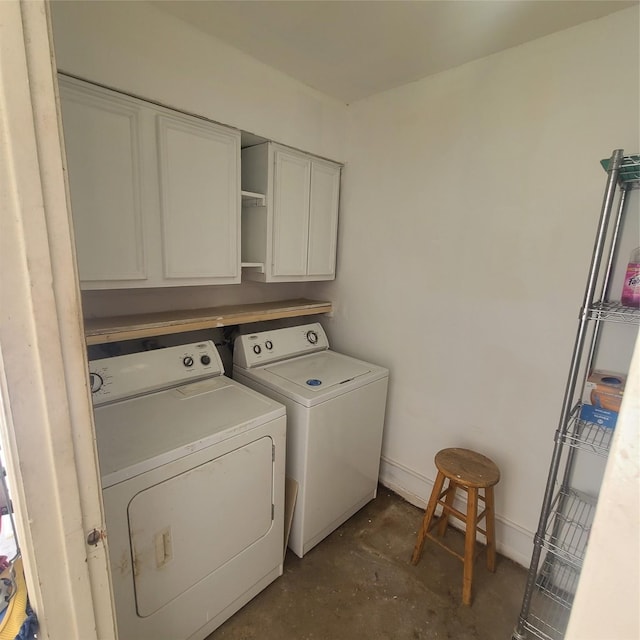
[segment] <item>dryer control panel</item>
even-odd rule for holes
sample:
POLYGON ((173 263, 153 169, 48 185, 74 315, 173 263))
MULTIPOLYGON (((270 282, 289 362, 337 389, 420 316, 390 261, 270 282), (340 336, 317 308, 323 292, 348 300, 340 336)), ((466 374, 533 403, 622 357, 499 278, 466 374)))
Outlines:
POLYGON ((211 340, 188 344, 89 361, 89 378, 94 406, 159 390, 178 386, 200 379, 223 375, 224 367, 215 345, 211 340))
POLYGON ((234 365, 244 368, 250 368, 272 363, 277 361, 329 349, 328 338, 319 322, 305 325, 243 335, 235 339, 234 346, 234 365))

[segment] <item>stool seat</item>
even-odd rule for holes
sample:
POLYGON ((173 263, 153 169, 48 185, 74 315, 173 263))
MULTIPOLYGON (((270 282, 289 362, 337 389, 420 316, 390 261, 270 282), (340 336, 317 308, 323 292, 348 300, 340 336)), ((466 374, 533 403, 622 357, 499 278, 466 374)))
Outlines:
POLYGON ((465 605, 471 604, 471 594, 477 532, 484 535, 486 540, 487 566, 490 571, 495 571, 496 553, 495 543, 494 498, 493 487, 500 481, 500 471, 493 461, 481 454, 471 450, 460 448, 448 448, 438 452, 434 460, 438 472, 418 535, 411 562, 414 566, 420 561, 426 537, 430 539, 461 560, 464 566, 462 600, 465 605), (460 555, 431 533, 431 529, 437 524, 439 537, 443 539, 451 516, 465 523, 465 542, 464 555, 460 555), (466 514, 454 507, 454 501, 457 489, 467 492, 466 514), (484 510, 478 514, 478 501, 484 502, 484 510), (435 513, 438 506, 442 508, 439 518, 435 518, 435 513), (477 526, 484 518, 485 530, 477 526), (443 490, 445 482, 449 482, 447 488, 443 490))
POLYGON ((435 463, 438 470, 451 480, 468 487, 484 488, 493 486, 500 481, 500 471, 494 462, 482 454, 464 448, 448 448, 438 452, 435 457, 435 463))

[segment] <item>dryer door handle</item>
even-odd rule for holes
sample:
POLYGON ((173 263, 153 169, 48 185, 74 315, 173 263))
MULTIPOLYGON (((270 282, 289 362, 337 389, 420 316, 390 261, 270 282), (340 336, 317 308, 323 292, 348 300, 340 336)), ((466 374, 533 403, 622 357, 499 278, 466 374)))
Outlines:
POLYGON ((173 554, 172 549, 171 528, 167 527, 155 535, 155 545, 156 567, 160 568, 166 565, 172 558, 173 554))

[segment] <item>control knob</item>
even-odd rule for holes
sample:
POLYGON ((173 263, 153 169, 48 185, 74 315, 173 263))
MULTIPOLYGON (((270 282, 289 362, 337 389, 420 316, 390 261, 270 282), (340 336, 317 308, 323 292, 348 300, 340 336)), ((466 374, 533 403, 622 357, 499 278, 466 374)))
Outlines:
POLYGON ((271 350, 273 349, 273 345, 272 341, 268 340, 265 342, 265 346, 267 350, 271 350))
POLYGON ((260 345, 257 345, 257 344, 253 346, 253 350, 256 355, 258 355, 261 353, 261 349, 260 345))
POLYGON ((91 393, 95 393, 100 390, 103 384, 103 379, 99 374, 91 372, 90 375, 90 383, 91 393))
POLYGON ((201 363, 206 366, 210 364, 211 363, 211 359, 210 356, 205 354, 206 355, 202 355, 200 359, 201 363))
POLYGON ((310 344, 311 344, 315 345, 318 341, 318 335, 316 331, 311 330, 306 333, 306 338, 310 344))
POLYGON ((185 356, 183 359, 183 365, 186 367, 192 367, 194 363, 194 361, 192 357, 190 356, 185 356))

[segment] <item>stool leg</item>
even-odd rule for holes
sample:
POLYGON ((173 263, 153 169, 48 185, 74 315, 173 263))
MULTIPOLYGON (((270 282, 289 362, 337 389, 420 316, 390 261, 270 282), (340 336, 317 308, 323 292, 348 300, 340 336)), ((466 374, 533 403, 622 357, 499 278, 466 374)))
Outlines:
POLYGON ((496 558, 495 533, 494 506, 494 496, 493 487, 489 487, 485 489, 485 501, 486 511, 485 524, 487 543, 487 567, 490 572, 495 572, 496 558))
POLYGON ((478 488, 468 488, 468 494, 467 509, 465 543, 463 585, 463 604, 467 605, 471 605, 471 597, 473 573, 474 557, 476 534, 478 498, 478 488))
POLYGON ((434 485, 425 513, 412 556, 411 562, 414 566, 419 562, 423 549, 426 535, 428 531, 438 502, 438 498, 442 489, 446 477, 442 473, 438 472, 434 485))
MULTIPOLYGON (((443 509, 437 532, 440 537, 444 537, 446 530, 449 520, 449 512, 445 509, 443 509)), ((450 507, 453 505, 454 500, 457 488, 457 485, 450 478, 449 480, 448 492, 445 498, 445 504, 450 507)))

